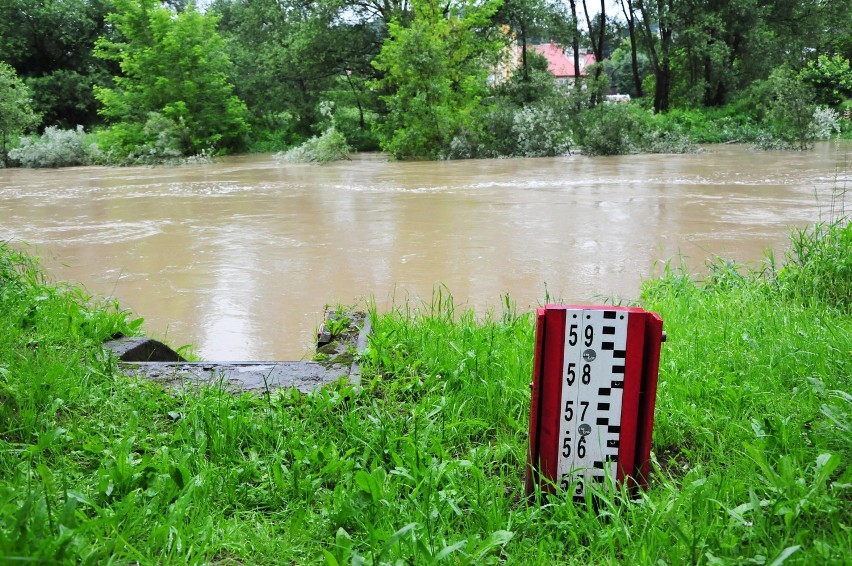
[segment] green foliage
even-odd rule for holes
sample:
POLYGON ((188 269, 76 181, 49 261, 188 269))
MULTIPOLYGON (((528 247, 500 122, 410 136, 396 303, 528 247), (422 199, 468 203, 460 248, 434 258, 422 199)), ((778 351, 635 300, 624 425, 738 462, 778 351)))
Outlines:
POLYGON ((852 67, 849 60, 838 54, 831 57, 821 54, 816 61, 810 61, 807 66, 799 74, 800 79, 813 89, 816 103, 833 107, 838 107, 844 100, 852 98, 852 67))
POLYGON ((90 141, 82 126, 78 126, 76 130, 64 130, 54 127, 47 127, 40 137, 22 137, 20 147, 9 152, 9 158, 17 164, 23 167, 37 168, 48 167, 63 167, 79 165, 88 165, 100 160, 101 156, 97 144, 90 141))
POLYGON ((587 76, 582 78, 582 82, 576 83, 582 86, 580 92, 574 91, 571 96, 581 96, 589 100, 586 106, 592 107, 602 103, 605 99, 605 97, 610 91, 610 78, 608 74, 604 72, 605 68, 604 63, 595 63, 586 67, 587 76))
POLYGON ((662 133, 686 136, 693 143, 711 143, 750 142, 755 141, 763 131, 749 111, 740 105, 732 104, 718 108, 673 109, 666 113, 655 115, 656 126, 662 133))
POLYGON ((561 114, 550 105, 541 104, 528 106, 519 110, 514 116, 512 130, 517 143, 516 155, 531 157, 561 155, 568 151, 573 141, 564 119, 560 120, 566 114, 561 114))
MULTIPOLYGON (((110 164, 123 165, 142 164, 146 165, 165 164, 177 164, 182 162, 189 132, 185 126, 157 112, 149 112, 144 123, 132 122, 121 122, 98 133, 99 143, 108 150, 104 155, 104 160, 110 164)), ((200 155, 207 156, 203 150, 200 155)))
POLYGON ((407 27, 398 21, 390 22, 388 36, 374 62, 375 67, 385 75, 373 86, 386 93, 381 97, 387 107, 387 115, 375 126, 381 147, 397 158, 436 158, 446 151, 452 139, 462 131, 474 131, 478 128, 473 119, 486 92, 488 65, 499 48, 499 43, 482 36, 481 31, 498 6, 492 2, 480 4, 464 1, 449 5, 445 16, 444 5, 432 0, 416 0, 413 4, 414 18, 407 27))
POLYGON ((640 151, 644 144, 644 138, 653 128, 653 117, 647 112, 635 106, 628 104, 602 104, 585 112, 582 117, 583 135, 581 143, 586 154, 593 155, 617 155, 635 153, 640 151))
MULTIPOLYGON (((515 114, 523 111, 522 123, 561 109, 556 103, 540 103, 554 88, 534 75, 544 73, 540 58, 530 53, 514 62, 514 45, 546 40, 568 46, 588 32, 596 37, 602 22, 594 12, 598 5, 524 0, 383 1, 211 0, 200 10, 186 0, 5 0, 0 3, 0 54, 30 89, 30 107, 43 118, 37 126, 116 125, 116 132, 103 136, 117 145, 105 149, 118 162, 135 152, 153 160, 155 140, 140 137, 149 112, 161 114, 182 128, 180 154, 242 150, 279 151, 327 130, 316 110, 321 99, 337 103, 337 129, 356 150, 386 149, 401 158, 511 155, 515 114), (503 75, 497 60, 512 60, 520 78, 488 92, 487 75, 503 75), (592 30, 577 27, 586 15, 592 30), (143 150, 126 147, 134 139, 143 150)), ((801 81, 814 91, 814 102, 840 110, 852 91, 850 75, 852 3, 846 0, 734 1, 634 0, 619 3, 625 18, 636 23, 630 40, 618 14, 610 13, 604 24, 606 80, 620 92, 636 95, 630 55, 636 48, 641 82, 647 98, 640 103, 664 113, 674 108, 690 111, 737 107, 749 116, 730 116, 726 125, 700 124, 698 131, 664 126, 648 135, 674 148, 687 136, 693 141, 752 141, 770 97, 740 105, 777 67, 795 68, 801 81)), ((809 141, 779 137, 788 127, 780 123, 760 138, 766 147, 809 147, 809 141)), ((595 105, 609 86, 604 80, 589 80, 585 93, 595 105)), ((532 145, 542 147, 552 135, 548 132, 532 145)), ((558 133, 580 138, 577 127, 558 133)), ((528 148, 516 154, 543 154, 528 148)))
POLYGON ((278 113, 259 116, 253 116, 249 117, 250 129, 246 150, 251 153, 265 153, 279 151, 291 146, 301 139, 293 133, 294 118, 287 112, 278 113))
POLYGON ((277 155, 280 159, 290 162, 326 164, 335 161, 348 160, 351 149, 343 135, 332 126, 321 135, 312 137, 299 146, 277 155))
POLYGON ((498 98, 495 104, 484 107, 480 110, 477 121, 482 124, 482 132, 460 132, 451 142, 449 150, 446 155, 447 159, 486 157, 496 158, 516 155, 518 148, 514 131, 515 123, 515 114, 520 108, 510 101, 498 98))
MULTIPOLYGON (((385 30, 384 22, 376 21, 375 11, 363 19, 352 16, 365 10, 350 3, 334 2, 314 2, 306 4, 297 0, 215 0, 210 9, 221 16, 219 28, 228 41, 226 47, 234 64, 233 73, 236 92, 250 108, 253 126, 285 114, 290 118, 276 127, 285 130, 275 135, 267 128, 255 137, 272 141, 283 140, 283 146, 267 148, 281 150, 326 129, 318 126, 317 104, 322 100, 334 100, 339 112, 338 128, 354 146, 368 146, 369 116, 377 110, 377 96, 365 86, 376 74, 370 62, 381 46, 385 30)), ((379 10, 396 2, 374 5, 379 10)))
POLYGON ((96 59, 93 55, 94 44, 98 36, 105 32, 104 17, 108 10, 108 2, 104 0, 2 0, 0 7, 0 57, 17 70, 18 74, 31 90, 33 107, 43 118, 41 125, 72 129, 79 124, 90 126, 97 122, 96 103, 93 92, 93 84, 104 84, 109 79, 109 63, 96 59))
POLYGON ((644 137, 642 152, 647 153, 657 153, 678 154, 691 153, 696 151, 696 147, 689 137, 683 134, 671 132, 665 132, 659 129, 654 129, 644 137))
MULTIPOLYGON (((592 108, 588 107, 588 93, 576 93, 569 100, 562 99, 563 111, 555 116, 563 116, 561 124, 558 119, 548 123, 557 128, 556 135, 561 135, 564 143, 568 143, 573 132, 586 155, 620 155, 638 153, 687 153, 695 150, 694 142, 690 138, 691 126, 684 126, 676 116, 654 115, 637 103, 603 103, 592 108), (575 113, 571 116, 572 105, 575 113)), ((543 124, 531 124, 527 129, 548 145, 557 145, 543 136, 547 129, 543 124)), ((521 143, 521 139, 515 138, 515 144, 521 143)))
POLYGON ((840 133, 841 129, 840 115, 834 110, 830 108, 821 106, 814 109, 813 119, 811 127, 812 134, 815 140, 825 140, 830 139, 833 134, 840 133))
MULTIPOLYGON (((247 129, 245 105, 235 96, 228 75, 230 64, 222 37, 216 31, 217 17, 199 12, 192 6, 178 13, 163 7, 155 0, 116 0, 114 10, 107 18, 121 35, 121 39, 100 38, 97 45, 97 56, 120 63, 123 75, 114 77, 116 88, 96 88, 96 96, 103 106, 100 113, 119 125, 113 136, 115 143, 106 149, 115 152, 129 154, 151 112, 158 113, 175 123, 181 130, 179 151, 185 156, 205 151, 228 151, 240 147, 247 129)), ((144 138, 144 145, 157 144, 156 139, 144 138)))
MULTIPOLYGON (((119 309, 117 303, 94 299, 80 288, 66 284, 53 284, 46 278, 38 261, 24 252, 12 248, 6 243, 0 243, 0 313, 4 330, 4 337, 10 340, 26 340, 34 351, 43 346, 73 344, 83 347, 98 345, 116 335, 137 335, 142 319, 129 320, 130 312, 119 309)), ((2 355, 7 356, 9 352, 4 350, 2 355)))
POLYGON ((571 134, 572 109, 563 92, 558 89, 553 76, 547 69, 547 60, 536 52, 529 52, 528 57, 528 69, 517 68, 508 80, 495 86, 488 100, 494 103, 483 103, 473 118, 474 126, 463 129, 456 134, 443 154, 445 158, 502 157, 532 157, 562 155, 568 151, 573 142, 571 134))
POLYGON ((838 109, 840 118, 841 137, 849 138, 852 137, 852 98, 843 102, 838 109))
POLYGON ((327 129, 319 136, 312 137, 299 146, 278 154, 275 156, 281 159, 292 162, 325 164, 331 162, 349 159, 349 154, 352 150, 345 137, 336 127, 335 104, 330 101, 324 101, 319 104, 319 113, 323 118, 323 122, 328 125, 327 129))
POLYGON ((360 110, 356 107, 343 104, 338 106, 336 113, 335 127, 344 137, 354 151, 375 151, 379 149, 379 143, 373 130, 372 126, 378 119, 378 115, 375 111, 360 110))
POLYGON ((7 162, 7 156, 8 146, 14 136, 18 136, 39 121, 39 117, 35 114, 31 106, 30 94, 23 82, 17 76, 14 69, 0 60, 0 166, 5 166, 7 162))
POLYGON ((442 157, 449 159, 518 157, 539 157, 563 155, 569 151, 573 143, 569 122, 570 114, 564 112, 566 105, 564 101, 554 98, 523 107, 514 106, 503 101, 486 109, 478 120, 482 125, 482 129, 474 132, 463 130, 454 137, 442 157))
MULTIPOLYGON (((835 301, 805 301, 814 271, 802 276, 797 285, 801 297, 790 297, 790 281, 767 270, 745 271, 727 262, 715 262, 706 280, 698 282, 683 272, 667 269, 663 278, 645 284, 646 308, 658 309, 669 333, 660 373, 655 438, 657 457, 675 478, 686 472, 682 485, 688 491, 699 483, 712 485, 703 497, 716 499, 728 532, 712 542, 701 527, 684 527, 682 542, 696 541, 705 556, 742 563, 757 555, 779 560, 796 552, 800 561, 837 560, 845 523, 840 517, 850 512, 846 487, 839 487, 851 477, 852 444, 843 432, 850 424, 847 400, 836 392, 850 389, 847 362, 838 357, 852 342, 852 328, 835 301), (793 531, 817 523, 822 527, 805 537, 787 537, 793 531), (708 466, 697 476, 693 475, 699 460, 708 466), (744 478, 752 474, 760 478, 755 485, 744 478), (730 459, 730 449, 743 458, 730 459)), ((847 241, 845 255, 852 249, 847 241)))
POLYGON ((527 63, 527 69, 519 67, 512 72, 507 81, 495 85, 494 90, 495 96, 510 103, 516 107, 522 107, 526 105, 553 98, 562 95, 557 86, 553 75, 548 69, 547 59, 537 51, 529 50, 526 55, 527 63))
MULTIPOLYGON (((47 283, 36 261, 0 242, 0 554, 5 560, 82 561, 96 549, 97 528, 89 522, 95 503, 89 498, 87 485, 79 481, 83 476, 92 477, 97 468, 77 467, 85 450, 82 445, 98 438, 98 431, 78 424, 105 408, 112 386, 104 378, 111 370, 100 350, 100 344, 116 334, 137 334, 142 319, 133 320, 116 305, 94 300, 78 288, 47 283), (92 380, 101 381, 102 392, 90 398, 92 380)), ((104 422, 103 433, 111 427, 104 422)))
POLYGON ((844 219, 830 224, 819 224, 808 229, 796 230, 791 239, 791 246, 787 254, 787 262, 778 274, 778 282, 783 291, 796 299, 808 303, 815 303, 824 308, 835 308, 848 312, 852 311, 852 224, 844 219))
POLYGON ((109 76, 105 69, 96 69, 87 74, 76 70, 58 69, 46 75, 26 77, 26 83, 33 94, 33 105, 37 112, 43 115, 42 124, 55 125, 66 128, 72 128, 79 124, 92 125, 98 123, 97 105, 93 90, 95 85, 108 84, 109 76))
POLYGON ((774 70, 769 80, 768 86, 771 97, 767 114, 770 134, 759 139, 757 144, 766 149, 783 149, 788 148, 802 150, 810 149, 816 140, 825 139, 834 131, 839 130, 839 116, 832 110, 819 108, 815 103, 814 91, 803 82, 792 70, 783 67, 774 70))
MULTIPOLYGON (((609 81, 619 94, 627 94, 635 99, 638 95, 633 75, 630 43, 628 39, 624 39, 621 44, 604 63, 605 69, 609 77, 609 81)), ((640 78, 651 76, 652 70, 648 56, 643 53, 637 53, 637 60, 640 78)))
POLYGON ((462 130, 454 137, 443 156, 451 159, 481 157, 536 157, 561 155, 569 151, 573 141, 571 128, 572 112, 570 102, 558 88, 551 73, 546 70, 546 59, 534 52, 530 52, 526 77, 522 68, 517 69, 507 82, 497 85, 492 92, 494 104, 483 104, 473 118, 477 128, 462 130))
POLYGON ((373 130, 373 125, 378 119, 377 107, 379 103, 377 93, 369 87, 368 81, 361 77, 354 76, 351 71, 336 80, 333 87, 326 91, 324 95, 330 103, 334 104, 334 127, 342 133, 353 149, 357 151, 372 151, 380 149, 378 140, 373 130))

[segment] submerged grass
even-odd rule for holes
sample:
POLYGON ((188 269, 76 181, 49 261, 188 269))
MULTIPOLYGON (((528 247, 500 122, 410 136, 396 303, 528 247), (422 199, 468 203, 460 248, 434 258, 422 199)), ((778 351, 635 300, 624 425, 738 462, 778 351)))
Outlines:
POLYGON ((849 280, 836 276, 836 266, 852 254, 848 225, 837 224, 795 235, 812 253, 806 257, 793 249, 786 266, 751 272, 717 261, 702 282, 673 267, 644 287, 644 307, 661 312, 670 338, 663 348, 654 440, 654 476, 649 490, 634 500, 621 493, 600 494, 595 505, 574 504, 568 496, 538 494, 533 505, 523 499, 534 327, 531 313, 517 313, 508 297, 502 310, 478 318, 469 310, 458 311, 450 295, 439 289, 427 304, 409 302, 383 315, 372 310, 373 335, 364 359, 363 389, 335 386, 309 397, 292 390, 265 397, 233 396, 217 388, 173 391, 122 376, 98 345, 111 335, 136 332, 139 324, 114 305, 95 304, 77 289, 45 283, 32 259, 0 246, 0 551, 2 559, 91 563, 191 563, 462 564, 637 563, 777 564, 844 563, 852 546, 852 433, 852 321, 849 316, 849 280), (814 280, 834 276, 824 294, 814 280))

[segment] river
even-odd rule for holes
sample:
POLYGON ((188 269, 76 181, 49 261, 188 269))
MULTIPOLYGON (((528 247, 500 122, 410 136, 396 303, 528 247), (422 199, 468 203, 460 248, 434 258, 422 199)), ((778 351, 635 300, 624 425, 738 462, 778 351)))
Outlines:
POLYGON ((812 152, 757 152, 739 145, 709 146, 698 154, 422 162, 390 162, 382 155, 355 155, 351 161, 322 166, 280 163, 269 156, 236 156, 208 165, 148 168, 83 167, 39 170, 0 169, 0 237, 39 256, 54 278, 80 283, 93 294, 113 297, 146 321, 145 331, 176 346, 192 344, 196 353, 209 360, 298 359, 308 355, 325 304, 348 304, 371 296, 382 307, 429 299, 436 286, 445 286, 460 304, 482 311, 499 303, 506 292, 522 311, 543 302, 545 295, 568 302, 599 303, 614 296, 629 300, 638 297, 640 281, 658 272, 660 260, 683 257, 693 271, 713 254, 743 262, 758 262, 769 248, 783 255, 789 231, 840 213, 832 194, 850 185, 852 142, 820 143, 812 152))

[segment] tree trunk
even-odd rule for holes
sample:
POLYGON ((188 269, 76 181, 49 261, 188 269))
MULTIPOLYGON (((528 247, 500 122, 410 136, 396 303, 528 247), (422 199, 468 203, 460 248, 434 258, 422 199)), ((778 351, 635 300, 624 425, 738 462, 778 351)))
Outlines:
POLYGON ((631 47, 631 61, 633 78, 637 97, 643 97, 642 80, 639 74, 637 47, 635 24, 635 11, 633 5, 632 0, 621 0, 621 6, 628 26, 629 36, 631 47))
MULTIPOLYGON (((589 32, 589 36, 596 62, 594 75, 595 81, 599 80, 603 71, 602 65, 606 23, 605 8, 605 0, 601 0, 600 4, 599 25, 599 31, 597 39, 593 32, 586 0, 583 0, 583 7, 589 32)), ((599 102, 597 94, 594 91, 590 100, 590 104, 593 108, 599 102)))
POLYGON ((580 77, 579 46, 579 41, 578 22, 576 6, 576 0, 570 0, 570 4, 573 22, 572 45, 573 51, 574 73, 575 80, 574 81, 575 86, 579 85, 580 77))
POLYGON ((520 26, 521 41, 522 73, 522 79, 525 84, 529 83, 529 71, 527 51, 527 39, 526 28, 523 22, 520 26))
POLYGON ((363 107, 362 106, 360 92, 355 86, 351 78, 351 71, 346 68, 345 73, 348 83, 352 91, 355 96, 356 104, 358 109, 359 115, 359 128, 362 130, 366 130, 366 126, 363 107))
POLYGON ((654 109, 655 113, 664 113, 668 111, 672 79, 670 52, 672 41, 672 0, 659 0, 655 1, 656 15, 653 22, 645 0, 637 0, 637 6, 642 16, 642 28, 655 77, 654 109), (652 25, 656 25, 659 31, 659 48, 658 50, 652 29, 652 25))
POLYGON ((660 29, 661 47, 661 55, 660 68, 657 74, 655 93, 655 113, 666 113, 669 109, 669 102, 672 79, 672 72, 670 60, 670 48, 672 40, 672 32, 671 28, 666 28, 661 25, 660 29))

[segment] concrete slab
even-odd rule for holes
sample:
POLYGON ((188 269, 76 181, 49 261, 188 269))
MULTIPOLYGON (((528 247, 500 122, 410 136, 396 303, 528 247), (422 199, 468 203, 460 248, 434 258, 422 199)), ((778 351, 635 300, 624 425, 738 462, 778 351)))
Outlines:
POLYGON ((349 381, 350 366, 337 364, 326 367, 318 362, 192 362, 177 363, 155 362, 141 362, 130 364, 123 364, 124 371, 129 374, 172 386, 209 385, 221 386, 234 392, 247 392, 266 393, 279 388, 294 388, 304 393, 311 393, 322 386, 342 380, 349 381))
POLYGON ((342 313, 330 312, 318 334, 318 351, 313 361, 256 361, 188 362, 162 343, 146 338, 119 338, 103 345, 121 360, 120 368, 127 374, 173 386, 213 385, 222 386, 235 393, 246 392, 266 393, 279 388, 294 388, 304 393, 312 393, 323 386, 343 380, 355 386, 360 386, 361 371, 357 356, 366 349, 371 329, 369 319, 364 313, 350 312, 342 313))

